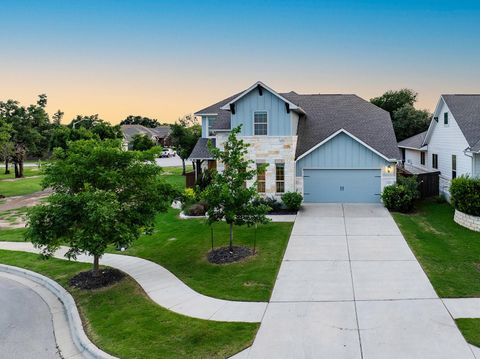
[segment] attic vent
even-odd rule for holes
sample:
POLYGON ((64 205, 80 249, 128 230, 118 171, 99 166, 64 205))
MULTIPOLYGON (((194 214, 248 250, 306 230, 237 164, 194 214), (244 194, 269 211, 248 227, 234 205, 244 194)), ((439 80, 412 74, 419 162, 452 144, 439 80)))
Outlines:
POLYGON ((232 103, 230 105, 230 110, 232 114, 235 114, 235 105, 236 104, 232 103))
POLYGON ((260 96, 264 95, 263 94, 263 89, 261 85, 259 85, 261 84, 257 85, 257 88, 260 96))

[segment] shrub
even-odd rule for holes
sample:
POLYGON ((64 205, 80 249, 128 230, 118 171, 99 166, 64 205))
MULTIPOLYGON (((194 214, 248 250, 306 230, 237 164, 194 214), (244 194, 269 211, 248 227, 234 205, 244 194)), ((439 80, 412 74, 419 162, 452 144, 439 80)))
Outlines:
POLYGON ((301 194, 297 192, 285 192, 281 197, 284 204, 288 210, 293 211, 298 211, 300 208, 303 198, 301 194))
POLYGON ((193 188, 186 188, 183 193, 182 200, 183 203, 192 203, 196 201, 196 194, 193 188))
POLYGON ((450 188, 451 202, 454 207, 458 210, 464 213, 475 216, 480 216, 480 178, 471 178, 467 176, 462 176, 452 180, 450 188))
POLYGON ((405 212, 409 212, 414 209, 414 204, 415 200, 419 198, 418 185, 417 178, 414 176, 410 177, 399 177, 397 183, 393 185, 387 186, 384 189, 381 197, 386 208, 393 211, 405 212))
POLYGON ((200 202, 192 204, 186 206, 184 210, 184 214, 188 216, 204 216, 207 210, 207 206, 203 202, 200 202))
POLYGON ((269 212, 276 212, 281 211, 282 207, 282 203, 275 198, 276 197, 270 196, 272 197, 266 197, 264 200, 266 205, 271 208, 271 211, 269 212))

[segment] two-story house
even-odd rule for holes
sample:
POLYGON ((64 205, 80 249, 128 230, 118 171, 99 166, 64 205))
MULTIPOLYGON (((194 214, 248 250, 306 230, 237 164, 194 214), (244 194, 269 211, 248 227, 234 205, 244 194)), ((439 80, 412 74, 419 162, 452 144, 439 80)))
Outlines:
POLYGON ((439 189, 440 193, 449 198, 449 186, 452 179, 462 175, 475 176, 480 176, 480 94, 469 95, 457 94, 455 95, 442 95, 439 100, 429 127, 428 131, 416 135, 401 141, 398 145, 402 152, 405 165, 428 171, 440 171, 439 189))
POLYGON ((258 173, 257 181, 258 191, 266 195, 279 196, 286 191, 297 191, 303 194, 305 202, 379 202, 382 188, 396 181, 396 163, 400 156, 390 117, 387 112, 355 95, 332 95, 316 94, 302 95, 294 92, 278 93, 263 83, 257 82, 247 89, 195 113, 202 118, 202 136, 189 157, 198 164, 197 168, 216 168, 221 171, 221 164, 216 164, 208 150, 208 141, 221 148, 231 129, 241 125, 241 138, 250 145, 247 157, 260 168, 267 164, 266 170, 258 173))

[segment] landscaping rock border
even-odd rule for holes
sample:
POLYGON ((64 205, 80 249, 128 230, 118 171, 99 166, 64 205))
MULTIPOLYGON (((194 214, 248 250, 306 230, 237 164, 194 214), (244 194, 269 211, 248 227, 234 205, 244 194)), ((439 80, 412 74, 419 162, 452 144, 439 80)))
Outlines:
POLYGON ((73 298, 65 289, 53 280, 35 272, 21 268, 8 265, 0 264, 0 272, 11 274, 34 282, 51 292, 63 305, 68 323, 68 328, 74 343, 79 352, 87 359, 118 359, 115 357, 102 351, 91 342, 85 334, 77 307, 73 298))
POLYGON ((456 209, 455 212, 454 217, 454 221, 458 224, 464 227, 477 232, 480 232, 480 218, 479 216, 475 216, 464 213, 456 209))

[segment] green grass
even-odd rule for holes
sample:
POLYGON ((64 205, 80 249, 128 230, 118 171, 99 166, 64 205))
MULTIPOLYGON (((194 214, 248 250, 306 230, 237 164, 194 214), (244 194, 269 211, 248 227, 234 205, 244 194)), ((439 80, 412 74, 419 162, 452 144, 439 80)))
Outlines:
POLYGON ((252 344, 259 324, 214 322, 186 317, 169 311, 157 305, 147 298, 144 292, 135 281, 128 277, 113 286, 104 289, 87 291, 73 288, 68 285, 68 280, 78 272, 90 269, 91 265, 55 259, 44 260, 34 254, 0 250, 0 262, 28 269, 45 275, 56 281, 68 290, 73 296, 81 314, 87 334, 96 345, 105 351, 125 359, 170 358, 226 358, 252 344))
MULTIPOLYGON (((205 221, 196 219, 182 220, 178 219, 178 211, 170 209, 168 213, 158 215, 156 219, 155 232, 151 235, 144 235, 131 246, 124 254, 145 258, 164 266, 192 288, 201 293, 214 297, 232 300, 259 301, 268 301, 270 297, 273 286, 292 227, 292 223, 271 223, 259 226, 257 232, 257 254, 241 262, 224 265, 217 265, 209 263, 206 257, 211 248, 211 232, 205 221)), ((245 227, 234 227, 234 245, 245 245, 253 248, 255 229, 245 227)), ((228 226, 224 223, 214 224, 214 247, 226 246, 228 242, 228 226)))
POLYGON ((12 209, 0 212, 0 219, 4 220, 10 223, 15 223, 19 217, 25 216, 28 210, 28 207, 22 207, 20 208, 12 209))
POLYGON ((6 229, 0 230, 0 241, 4 241, 23 242, 24 240, 24 234, 26 230, 25 228, 21 228, 17 229, 6 229))
POLYGON ((457 319, 456 322, 458 326, 465 338, 470 344, 480 347, 480 319, 465 319, 457 319))
MULTIPOLYGON (((41 169, 37 167, 24 167, 24 175, 25 177, 36 176, 43 174, 42 173, 41 169)), ((0 167, 0 180, 7 179, 11 179, 15 178, 14 170, 12 166, 12 168, 10 168, 10 174, 5 174, 4 172, 4 168, 0 167)))
POLYGON ((42 189, 41 182, 43 177, 27 178, 23 178, 15 181, 0 181, 0 194, 7 196, 16 196, 29 194, 43 190, 42 189))
MULTIPOLYGON (((166 181, 166 182, 170 184, 175 188, 180 191, 183 191, 185 187, 185 182, 186 180, 184 176, 182 176, 182 168, 181 166, 179 167, 164 167, 163 170, 162 176, 166 181)), ((187 172, 192 171, 192 166, 187 164, 186 169, 187 172)))
POLYGON ((454 210, 448 203, 436 203, 431 200, 420 204, 417 212, 413 214, 404 214, 394 213, 393 215, 402 232, 440 297, 480 297, 480 234, 460 226, 453 221, 454 210))

